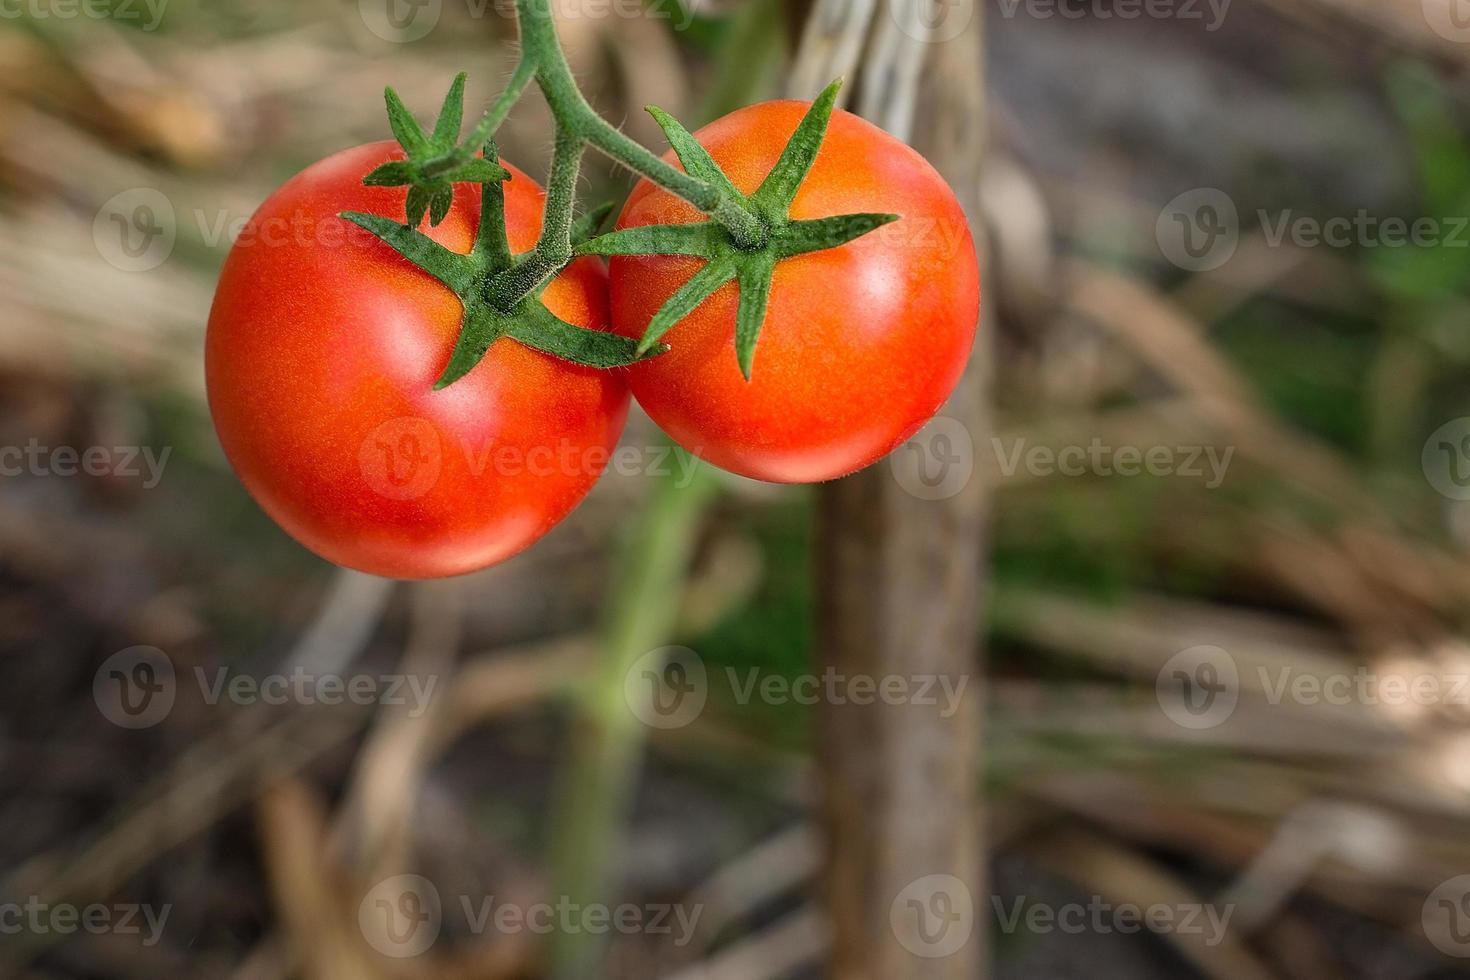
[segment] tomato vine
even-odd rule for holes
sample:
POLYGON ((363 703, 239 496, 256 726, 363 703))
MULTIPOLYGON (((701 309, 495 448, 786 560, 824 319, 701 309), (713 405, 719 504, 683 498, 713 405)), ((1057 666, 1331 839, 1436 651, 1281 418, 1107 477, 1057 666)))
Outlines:
POLYGON ((364 227, 457 294, 465 309, 457 345, 435 388, 453 384, 476 366, 494 342, 504 336, 574 363, 597 368, 622 367, 663 353, 662 335, 724 284, 735 281, 741 294, 736 319, 736 354, 742 374, 749 380, 776 264, 790 256, 837 247, 899 217, 891 214, 851 214, 806 221, 790 220, 789 208, 822 143, 841 82, 833 82, 812 105, 768 177, 752 195, 743 195, 681 124, 660 109, 649 107, 685 169, 679 170, 599 116, 576 83, 557 34, 549 0, 516 0, 522 55, 508 85, 462 143, 464 75, 456 77, 432 133, 426 135, 391 88, 385 93, 390 125, 407 158, 378 167, 364 181, 373 186, 408 186, 404 225, 382 216, 347 211, 343 217, 364 227), (706 266, 668 300, 638 341, 569 324, 553 315, 539 299, 541 289, 579 255, 692 255, 706 259, 706 266), (542 230, 532 251, 513 257, 506 243, 502 184, 510 174, 499 165, 493 135, 533 81, 543 93, 555 119, 555 136, 542 230), (589 146, 710 215, 708 221, 682 225, 653 225, 592 237, 604 210, 575 221, 575 186, 583 155, 589 146), (466 256, 442 247, 417 230, 426 215, 436 225, 449 213, 455 182, 482 185, 482 220, 472 252, 466 256))

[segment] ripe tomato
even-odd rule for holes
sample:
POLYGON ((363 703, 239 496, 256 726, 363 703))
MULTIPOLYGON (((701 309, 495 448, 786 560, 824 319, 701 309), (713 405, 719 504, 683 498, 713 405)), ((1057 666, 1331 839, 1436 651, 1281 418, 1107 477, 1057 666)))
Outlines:
MULTIPOLYGON (((693 453, 738 474, 774 482, 811 482, 832 479, 869 465, 901 444, 935 414, 959 380, 975 337, 979 297, 978 263, 965 215, 945 180, 913 149, 854 114, 834 111, 824 142, 791 207, 792 219, 812 219, 856 212, 897 213, 902 219, 834 249, 796 256, 778 264, 749 382, 742 377, 733 348, 738 286, 729 282, 662 337, 671 351, 630 369, 629 382, 637 401, 670 436, 693 453)), ((777 100, 740 109, 694 134, 742 193, 752 193, 775 164, 809 104, 777 100)), ((617 257, 610 260, 613 328, 628 337, 640 337, 658 308, 701 267, 703 260, 671 256, 617 257)), ((619 228, 703 220, 698 210, 645 180, 634 189, 620 216, 619 228)))
MULTIPOLYGON (((527 547, 571 511, 597 480, 621 432, 629 405, 620 374, 580 367, 501 338, 469 375, 441 391, 432 390, 458 336, 463 307, 456 295, 373 236, 336 215, 345 210, 402 215, 404 190, 361 186, 362 177, 385 161, 403 158, 397 144, 386 142, 354 148, 318 162, 278 189, 250 220, 224 263, 205 342, 209 405, 225 453, 248 490, 275 520, 306 547, 338 564, 391 578, 425 578, 465 573, 500 561, 527 547)), ((607 330, 606 279, 599 262, 584 258, 548 285, 543 297, 550 311, 578 326, 607 330)), ((505 184, 508 239, 514 252, 530 250, 540 230, 543 191, 526 175, 509 167, 514 177, 505 184)), ((468 253, 479 221, 479 187, 459 184, 451 214, 437 227, 420 229, 447 248, 468 253)))

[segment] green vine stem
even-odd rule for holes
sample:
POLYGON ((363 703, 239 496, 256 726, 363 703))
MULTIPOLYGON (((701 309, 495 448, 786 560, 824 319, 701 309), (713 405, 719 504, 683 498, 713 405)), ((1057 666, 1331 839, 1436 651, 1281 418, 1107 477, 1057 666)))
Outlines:
MULTIPOLYGON (((643 511, 615 558, 617 586, 607 606, 598 668, 575 692, 571 730, 554 800, 550 862, 553 887, 558 899, 582 906, 607 901, 621 843, 647 729, 626 701, 625 679, 640 657, 670 642, 699 528, 708 506, 718 491, 718 482, 707 463, 685 469, 693 461, 686 458, 658 481, 643 511), (674 474, 693 473, 687 485, 674 474)), ((599 962, 603 947, 597 935, 575 930, 551 936, 551 976, 557 980, 579 980, 600 975, 599 962)))

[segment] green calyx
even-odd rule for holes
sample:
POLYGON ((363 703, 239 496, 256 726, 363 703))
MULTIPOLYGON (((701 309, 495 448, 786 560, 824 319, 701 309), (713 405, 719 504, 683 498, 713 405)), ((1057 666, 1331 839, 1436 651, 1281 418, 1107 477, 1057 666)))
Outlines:
MULTIPOLYGON (((509 248, 504 219, 504 190, 500 181, 482 183, 481 219, 472 251, 467 255, 448 249, 412 227, 384 217, 351 211, 341 216, 374 234, 405 258, 440 281, 458 296, 465 310, 460 333, 449 362, 434 387, 441 390, 468 374, 483 358, 495 341, 506 336, 534 349, 580 365, 602 369, 622 367, 662 353, 665 348, 638 350, 635 342, 615 334, 578 327, 555 316, 540 299, 541 288, 548 277, 535 272, 531 289, 523 294, 508 295, 502 286, 537 262, 536 252, 514 257, 509 248)), ((484 159, 494 165, 497 158, 493 144, 488 144, 484 159)))
POLYGON ((656 255, 698 256, 707 260, 705 266, 669 298, 651 320, 635 350, 642 356, 655 349, 663 335, 726 283, 736 281, 739 291, 735 330, 736 362, 747 381, 751 378, 757 341, 765 320, 775 268, 780 261, 801 254, 835 248, 899 218, 894 214, 857 213, 812 220, 791 220, 790 207, 822 144, 841 84, 841 79, 828 86, 802 119, 774 168, 756 191, 747 197, 738 191, 708 153, 676 119, 654 106, 648 109, 668 137, 687 174, 718 189, 721 200, 731 202, 756 219, 761 233, 754 241, 738 242, 728 226, 714 220, 694 223, 644 226, 616 231, 590 240, 576 249, 577 254, 609 256, 656 255))
POLYGON ((432 134, 426 135, 392 88, 385 89, 385 99, 392 131, 407 155, 407 160, 386 163, 369 173, 362 182, 369 186, 409 186, 405 210, 407 224, 418 227, 427 212, 432 225, 440 225, 452 206, 454 183, 497 183, 509 178, 509 171, 479 156, 478 150, 485 137, 477 134, 461 146, 458 142, 462 124, 466 74, 460 73, 454 80, 432 134))

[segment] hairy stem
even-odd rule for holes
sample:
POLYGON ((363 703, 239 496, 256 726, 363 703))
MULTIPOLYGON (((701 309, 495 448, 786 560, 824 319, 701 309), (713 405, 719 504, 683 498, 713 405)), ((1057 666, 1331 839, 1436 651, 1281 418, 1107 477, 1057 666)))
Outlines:
POLYGON ((575 189, 583 148, 581 138, 563 128, 559 128, 553 153, 541 234, 532 253, 505 274, 491 287, 498 307, 508 313, 523 298, 533 292, 568 264, 572 257, 571 233, 575 203, 575 189))
POLYGON ((538 69, 535 57, 523 52, 523 56, 518 63, 505 89, 501 93, 473 132, 469 144, 475 146, 482 145, 493 136, 530 83, 537 77, 538 69))
POLYGON ((622 165, 684 199, 706 212, 728 229, 738 248, 760 247, 767 237, 758 219, 739 203, 728 199, 720 190, 673 167, 598 115, 576 84, 558 37, 547 0, 516 0, 524 62, 534 65, 530 72, 543 92, 558 124, 579 140, 594 147, 622 165))

